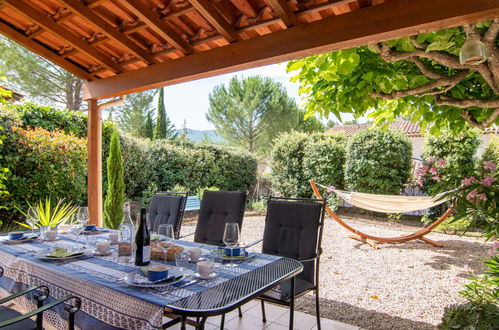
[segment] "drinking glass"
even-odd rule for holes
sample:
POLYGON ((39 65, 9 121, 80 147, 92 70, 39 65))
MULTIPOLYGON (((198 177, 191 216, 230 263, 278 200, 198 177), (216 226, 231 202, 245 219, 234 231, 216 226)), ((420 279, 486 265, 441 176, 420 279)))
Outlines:
POLYGON ((148 227, 150 235, 151 241, 154 241, 158 239, 156 231, 154 227, 154 224, 151 218, 150 217, 150 213, 147 213, 146 216, 147 227, 148 227))
POLYGON ((83 223, 84 227, 88 222, 90 217, 89 214, 88 207, 79 207, 78 211, 77 212, 77 221, 83 223))
POLYGON ((79 222, 72 223, 70 226, 70 233, 74 235, 76 240, 76 249, 78 249, 79 241, 79 235, 83 232, 84 226, 84 224, 83 223, 78 221, 79 222))
POLYGON ((30 226, 32 230, 32 235, 34 235, 34 229, 35 225, 39 222, 38 212, 38 208, 36 207, 30 207, 27 212, 26 215, 26 221, 30 226))
MULTIPOLYGON (((223 237, 223 241, 226 245, 228 248, 232 249, 238 246, 240 238, 240 234, 239 227, 238 223, 226 223, 223 237)), ((237 265, 237 264, 230 262, 232 263, 227 264, 227 266, 232 267, 238 266, 237 265)), ((232 257, 233 253, 231 253, 232 257)))
POLYGON ((163 249, 165 257, 165 262, 166 264, 167 255, 167 251, 170 247, 174 245, 175 238, 174 235, 173 226, 170 224, 160 224, 158 228, 159 239, 158 246, 162 249, 163 249), (171 244, 167 246, 165 246, 160 243, 165 242, 171 244))
POLYGON ((189 262, 189 255, 187 251, 180 251, 182 252, 177 252, 175 255, 175 263, 177 268, 186 274, 187 274, 187 269, 189 262))

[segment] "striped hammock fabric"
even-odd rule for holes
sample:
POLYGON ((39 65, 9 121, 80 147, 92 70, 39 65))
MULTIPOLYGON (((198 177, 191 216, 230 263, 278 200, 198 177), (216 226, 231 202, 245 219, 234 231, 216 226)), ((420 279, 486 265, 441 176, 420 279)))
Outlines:
POLYGON ((440 194, 435 196, 412 196, 390 195, 370 194, 366 193, 352 192, 334 189, 323 185, 317 184, 330 192, 334 192, 339 197, 350 204, 360 208, 377 212, 388 213, 401 213, 410 212, 433 207, 443 203, 448 200, 447 198, 440 199, 446 192, 440 194))

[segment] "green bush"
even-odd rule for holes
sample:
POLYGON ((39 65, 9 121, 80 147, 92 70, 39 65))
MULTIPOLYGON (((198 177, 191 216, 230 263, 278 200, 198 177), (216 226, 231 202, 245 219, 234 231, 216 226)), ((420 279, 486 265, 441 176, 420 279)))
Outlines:
POLYGON ((434 136, 430 134, 426 134, 422 158, 424 159, 423 166, 427 166, 430 171, 433 167, 439 171, 437 177, 427 176, 423 179, 422 184, 423 190, 429 194, 434 195, 443 191, 453 189, 459 186, 463 178, 473 176, 476 164, 475 157, 480 142, 479 137, 480 132, 477 130, 471 130, 455 136, 449 132, 444 132, 438 136, 434 136), (443 160, 440 166, 436 163, 443 160))
POLYGON ((10 128, 12 133, 8 144, 3 151, 3 167, 10 169, 7 173, 6 187, 9 194, 3 199, 9 211, 13 211, 16 206, 24 210, 27 202, 33 203, 48 196, 54 199, 63 198, 76 204, 84 204, 86 200, 86 172, 86 141, 71 135, 67 135, 60 131, 48 131, 42 128, 25 129, 14 126, 10 128))
POLYGON ((412 147, 410 141, 404 136, 402 132, 390 130, 371 129, 359 132, 353 136, 347 148, 347 158, 345 168, 345 180, 347 187, 355 191, 379 194, 399 194, 403 186, 408 180, 410 176, 411 166, 412 147))
POLYGON ((468 302, 463 304, 446 307, 442 321, 442 323, 437 327, 442 330, 464 329, 467 330, 494 330, 499 329, 499 307, 490 303, 477 304, 470 302, 468 302))
POLYGON ((287 196, 310 197, 312 193, 309 181, 314 180, 324 184, 333 185, 339 188, 343 188, 344 182, 343 167, 345 160, 345 149, 346 137, 335 135, 328 135, 320 133, 308 134, 298 132, 284 133, 274 141, 275 146, 271 153, 272 181, 274 191, 287 196))
POLYGON ((481 162, 487 161, 493 161, 496 163, 494 164, 499 164, 499 137, 497 136, 492 135, 490 140, 487 146, 484 150, 483 152, 481 162))
POLYGON ((124 215, 123 208, 126 196, 125 191, 123 160, 120 145, 120 140, 118 131, 115 131, 112 135, 110 145, 110 151, 109 156, 107 159, 107 172, 108 182, 107 193, 104 205, 104 225, 109 228, 118 229, 124 215))

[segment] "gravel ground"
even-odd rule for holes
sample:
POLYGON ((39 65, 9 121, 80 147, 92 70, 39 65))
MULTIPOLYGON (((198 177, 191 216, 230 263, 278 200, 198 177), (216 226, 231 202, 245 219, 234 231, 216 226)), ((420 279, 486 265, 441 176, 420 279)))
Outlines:
MULTIPOLYGON (((322 244, 324 252, 321 262, 320 296, 321 300, 321 316, 367 329, 435 329, 443 314, 444 306, 463 301, 458 292, 462 287, 462 283, 456 282, 455 278, 463 278, 467 276, 463 266, 467 265, 477 273, 483 272, 484 268, 481 259, 487 256, 488 245, 482 239, 441 234, 431 234, 427 237, 445 244, 443 248, 436 248, 421 242, 411 242, 400 244, 383 244, 376 250, 365 244, 345 237, 350 233, 331 219, 327 219, 322 244)), ((367 219, 344 217, 353 227, 370 234, 382 236, 396 236, 414 231, 416 227, 399 224, 392 224, 367 219)), ((245 243, 254 241, 262 237, 264 226, 264 216, 250 216, 245 218, 242 230, 242 237, 245 243)), ((314 296, 307 295, 297 300, 297 309, 311 314, 315 312, 314 296)), ((194 232, 195 221, 183 224, 182 233, 194 232)))

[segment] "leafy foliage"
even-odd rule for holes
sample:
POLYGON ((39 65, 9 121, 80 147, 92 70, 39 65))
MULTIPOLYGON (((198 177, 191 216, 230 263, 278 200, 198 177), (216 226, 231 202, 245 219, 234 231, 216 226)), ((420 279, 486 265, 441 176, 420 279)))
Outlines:
POLYGON ((479 138, 480 130, 471 130, 455 135, 448 131, 444 131, 438 136, 426 134, 422 158, 424 159, 423 166, 419 171, 424 179, 420 179, 419 183, 428 194, 434 195, 444 191, 456 188, 460 185, 462 178, 473 175, 475 168, 475 156, 480 142, 479 138), (438 169, 438 175, 432 175, 432 172, 436 173, 436 169, 438 169), (442 166, 437 165, 437 160, 440 160, 442 166))
POLYGON ((107 159, 107 176, 108 180, 107 191, 104 207, 104 225, 109 228, 117 229, 122 221, 124 216, 123 207, 125 200, 125 185, 123 177, 124 173, 123 160, 120 147, 119 134, 116 130, 111 137, 109 157, 107 159))
POLYGON ((298 132, 284 133, 276 139, 274 148, 271 154, 272 179, 273 189, 277 192, 287 196, 308 197, 312 194, 309 181, 314 180, 326 184, 333 184, 342 189, 344 180, 343 168, 345 161, 345 147, 346 141, 345 137, 336 135, 328 135, 320 133, 308 134, 298 132))
POLYGON ((289 97, 284 87, 271 79, 258 76, 253 76, 243 79, 233 76, 227 87, 223 85, 216 86, 209 96, 210 106, 207 116, 208 120, 214 124, 218 134, 231 144, 253 152, 264 154, 271 149, 273 139, 282 132, 290 131, 291 129, 316 130, 319 125, 322 130, 322 126, 317 123, 317 119, 313 118, 308 122, 302 119, 303 113, 298 108, 295 101, 289 97))
MULTIPOLYGON (((291 80, 300 82, 301 86, 299 92, 307 98, 306 108, 309 116, 315 113, 327 117, 331 114, 340 119, 343 113, 348 113, 357 118, 367 115, 374 119, 375 124, 386 124, 401 116, 420 123, 424 129, 431 123, 431 132, 436 133, 445 128, 450 128, 453 133, 463 131, 470 125, 483 128, 499 121, 497 107, 498 93, 497 76, 487 80, 489 69, 497 66, 493 59, 489 58, 489 68, 486 63, 479 67, 467 67, 460 64, 458 58, 459 50, 466 39, 465 29, 457 27, 389 41, 383 43, 309 57, 288 62, 287 71, 297 73, 291 80)), ((482 38, 492 23, 484 22, 468 28, 471 33, 476 28, 482 38)), ((497 47, 496 36, 492 35, 487 41, 492 48, 497 47)))
POLYGON ((442 330, 451 330, 455 329, 472 330, 493 330, 499 328, 499 307, 490 303, 476 304, 468 302, 463 304, 446 307, 442 321, 442 323, 437 327, 442 330))
MULTIPOLYGON (((59 199, 55 205, 52 204, 50 197, 47 196, 44 203, 42 199, 34 206, 35 210, 35 217, 39 220, 35 226, 37 227, 48 226, 52 228, 56 227, 61 224, 64 224, 71 219, 74 214, 78 211, 78 207, 71 202, 65 203, 63 199, 59 199)), ((15 222, 22 226, 31 229, 31 226, 24 224, 25 223, 15 222)), ((27 215, 23 210, 19 210, 23 215, 23 216, 27 217, 27 215)), ((29 203, 27 203, 29 208, 33 206, 29 203)))
POLYGON ((152 119, 153 108, 152 104, 154 96, 154 91, 146 91, 129 95, 124 103, 113 110, 113 114, 116 113, 117 115, 114 120, 121 129, 132 135, 139 137, 148 137, 147 121, 152 119))
POLYGON ((499 164, 499 137, 494 135, 492 135, 489 142, 487 146, 484 150, 482 156, 482 162, 489 161, 493 161, 496 163, 494 164, 499 164))
POLYGON ((410 177, 411 166, 412 146, 408 139, 400 131, 373 129, 358 132, 351 139, 347 148, 347 159, 345 167, 345 181, 348 188, 360 192, 383 194, 399 194, 402 187, 410 177))

